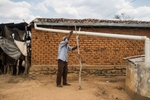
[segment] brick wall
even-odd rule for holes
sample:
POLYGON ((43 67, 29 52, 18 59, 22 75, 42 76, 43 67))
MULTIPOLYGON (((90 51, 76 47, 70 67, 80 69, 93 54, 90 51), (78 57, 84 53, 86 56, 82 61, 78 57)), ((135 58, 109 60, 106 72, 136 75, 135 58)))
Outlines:
MULTIPOLYGON (((81 35, 79 36, 80 50, 82 61, 83 66, 86 65, 125 65, 126 63, 127 62, 122 59, 125 57, 137 55, 144 54, 144 41, 136 40, 132 40, 113 38, 101 37, 95 36, 91 36, 81 35)), ((57 56, 59 42, 63 39, 61 38, 64 36, 69 34, 56 33, 44 31, 40 31, 33 29, 32 30, 32 56, 31 61, 32 66, 40 66, 38 65, 45 66, 50 66, 57 65, 57 60, 56 62, 57 56)), ((116 28, 104 27, 106 28, 100 27, 102 28, 82 28, 81 31, 101 32, 112 33, 118 34, 137 35, 142 36, 146 36, 150 37, 150 31, 149 29, 129 28, 116 28)), ((77 50, 73 51, 70 51, 68 57, 69 62, 69 66, 75 65, 79 65, 77 54, 77 50)), ((74 33, 69 42, 70 47, 71 46, 75 46, 76 44, 76 36, 74 33)), ((67 27, 56 27, 59 29, 71 30, 71 28, 67 27)))

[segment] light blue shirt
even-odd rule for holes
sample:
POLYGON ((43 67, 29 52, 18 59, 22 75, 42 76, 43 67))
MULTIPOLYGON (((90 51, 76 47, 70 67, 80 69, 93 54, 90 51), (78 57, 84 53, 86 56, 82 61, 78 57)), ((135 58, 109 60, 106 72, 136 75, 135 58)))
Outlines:
POLYGON ((68 39, 64 40, 66 41, 61 41, 59 45, 58 52, 58 59, 60 59, 60 60, 68 62, 68 51, 73 49, 72 48, 72 46, 71 48, 68 44, 68 39))

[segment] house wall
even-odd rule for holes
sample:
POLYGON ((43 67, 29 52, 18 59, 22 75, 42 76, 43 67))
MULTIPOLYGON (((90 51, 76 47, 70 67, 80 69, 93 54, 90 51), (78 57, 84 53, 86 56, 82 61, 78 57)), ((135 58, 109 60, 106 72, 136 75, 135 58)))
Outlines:
MULTIPOLYGON (((107 66, 112 65, 116 66, 125 65, 126 63, 126 61, 122 59, 129 56, 139 55, 144 54, 144 41, 138 40, 131 40, 114 38, 102 37, 94 36, 80 35, 79 38, 80 50, 82 61, 83 66, 107 66)), ((32 32, 32 59, 31 57, 32 66, 57 66, 57 59, 58 47, 59 43, 62 39, 63 35, 64 36, 69 34, 56 33, 36 30, 33 27, 32 32)), ((146 36, 150 37, 150 31, 149 29, 131 28, 122 28, 102 27, 94 28, 88 27, 90 28, 81 28, 81 31, 96 32, 101 32, 117 34, 135 35, 142 36, 146 36)), ((79 65, 78 59, 77 50, 73 51, 70 51, 68 57, 69 62, 68 65, 70 66, 79 65)), ((71 46, 75 46, 76 44, 76 36, 74 33, 69 42, 70 47, 71 46)), ((57 29, 71 30, 73 28, 69 27, 57 27, 57 29)))

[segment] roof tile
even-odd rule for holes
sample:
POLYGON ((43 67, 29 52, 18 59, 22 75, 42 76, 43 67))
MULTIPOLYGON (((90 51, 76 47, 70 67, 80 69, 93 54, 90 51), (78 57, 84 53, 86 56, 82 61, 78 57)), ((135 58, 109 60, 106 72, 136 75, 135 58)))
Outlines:
POLYGON ((34 22, 41 22, 56 23, 83 23, 87 24, 90 23, 88 24, 93 23, 115 23, 130 24, 150 24, 150 21, 144 21, 130 20, 115 20, 117 19, 113 20, 108 20, 94 19, 72 19, 58 18, 37 18, 32 21, 34 22))

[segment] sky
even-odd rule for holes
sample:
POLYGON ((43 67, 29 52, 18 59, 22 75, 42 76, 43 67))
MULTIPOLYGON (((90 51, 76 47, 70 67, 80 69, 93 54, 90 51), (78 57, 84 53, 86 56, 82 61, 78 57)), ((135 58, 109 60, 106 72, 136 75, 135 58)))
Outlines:
POLYGON ((94 19, 111 20, 114 19, 114 16, 124 14, 124 15, 129 17, 133 20, 146 21, 150 21, 150 0, 0 0, 0 24, 3 23, 17 23, 25 21, 25 22, 29 23, 35 19, 36 18, 60 18, 79 19, 85 19, 89 18, 94 19))

